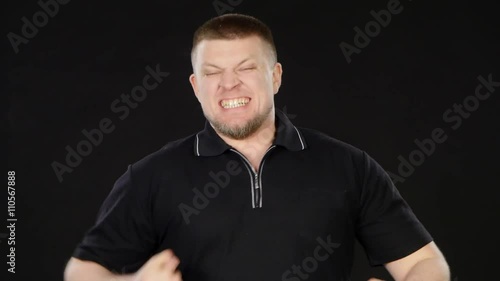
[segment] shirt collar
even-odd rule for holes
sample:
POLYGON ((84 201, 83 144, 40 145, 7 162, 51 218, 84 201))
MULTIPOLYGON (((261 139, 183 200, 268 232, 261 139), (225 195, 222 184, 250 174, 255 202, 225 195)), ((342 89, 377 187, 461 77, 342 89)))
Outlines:
MULTIPOLYGON (((273 144, 278 146, 282 146, 291 151, 299 151, 304 150, 307 146, 302 133, 294 126, 286 115, 280 109, 275 109, 276 135, 273 144)), ((221 154, 232 147, 225 142, 215 131, 208 121, 205 122, 205 128, 195 135, 194 152, 196 156, 216 156, 221 154)))

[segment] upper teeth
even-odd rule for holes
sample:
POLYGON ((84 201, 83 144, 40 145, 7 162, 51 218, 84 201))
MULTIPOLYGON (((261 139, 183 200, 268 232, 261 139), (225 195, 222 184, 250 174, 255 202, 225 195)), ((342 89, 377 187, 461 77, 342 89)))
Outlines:
POLYGON ((221 106, 224 108, 233 108, 242 106, 248 103, 250 99, 246 98, 239 98, 237 99, 225 100, 221 101, 221 106))

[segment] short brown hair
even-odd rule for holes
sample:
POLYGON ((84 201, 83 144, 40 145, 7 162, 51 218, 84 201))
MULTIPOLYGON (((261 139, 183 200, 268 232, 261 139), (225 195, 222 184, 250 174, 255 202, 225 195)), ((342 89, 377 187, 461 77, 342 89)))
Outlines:
POLYGON ((193 62, 195 48, 202 40, 212 40, 223 39, 230 40, 244 38, 254 35, 260 37, 263 41, 269 45, 274 62, 277 62, 277 54, 271 30, 267 25, 258 19, 252 16, 234 13, 229 13, 211 19, 207 21, 194 32, 191 56, 193 62))

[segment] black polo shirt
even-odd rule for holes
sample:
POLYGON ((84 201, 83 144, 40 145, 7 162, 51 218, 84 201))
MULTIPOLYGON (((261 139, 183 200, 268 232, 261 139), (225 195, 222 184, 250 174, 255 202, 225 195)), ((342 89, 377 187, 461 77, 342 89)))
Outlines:
POLYGON ((315 130, 295 127, 282 111, 276 110, 277 131, 273 145, 269 148, 256 173, 243 155, 224 142, 207 122, 201 132, 167 144, 161 149, 132 164, 117 181, 99 211, 98 219, 74 251, 73 256, 81 259, 94 261, 115 272, 128 273, 136 271, 154 254, 168 248, 172 249, 181 261, 179 267, 185 281, 226 280, 350 280, 355 238, 363 245, 371 265, 379 265, 404 257, 430 242, 432 238, 415 216, 379 164, 363 151, 315 130))

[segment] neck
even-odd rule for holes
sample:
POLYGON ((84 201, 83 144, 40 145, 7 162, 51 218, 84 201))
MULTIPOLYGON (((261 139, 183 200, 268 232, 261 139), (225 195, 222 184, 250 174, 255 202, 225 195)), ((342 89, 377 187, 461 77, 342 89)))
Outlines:
POLYGON ((220 133, 216 131, 219 136, 228 144, 244 154, 259 154, 263 151, 267 150, 272 144, 274 140, 276 131, 275 124, 275 115, 273 111, 259 129, 247 138, 239 140, 231 138, 220 133))

